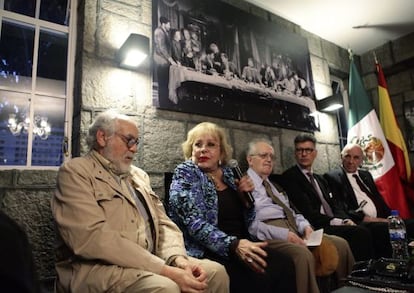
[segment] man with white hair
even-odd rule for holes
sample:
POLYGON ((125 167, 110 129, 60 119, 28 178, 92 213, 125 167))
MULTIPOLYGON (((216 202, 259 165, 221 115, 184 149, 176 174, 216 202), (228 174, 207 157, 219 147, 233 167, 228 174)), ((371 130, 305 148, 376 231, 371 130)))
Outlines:
MULTIPOLYGON (((350 143, 345 146, 341 152, 342 166, 326 173, 324 177, 327 181, 336 202, 342 205, 342 210, 346 211, 348 217, 357 224, 367 227, 370 231, 374 240, 374 254, 375 258, 392 256, 392 251, 389 238, 387 217, 390 215, 390 209, 379 192, 375 184, 373 177, 370 172, 360 168, 364 159, 364 152, 360 145, 350 143)), ((409 238, 413 235, 413 220, 406 220, 407 234, 409 238)))
POLYGON ((84 157, 76 158, 64 163, 59 170, 57 180, 57 189, 51 201, 52 212, 57 226, 58 238, 56 270, 57 274, 57 292, 176 292, 229 292, 229 282, 227 274, 223 266, 215 262, 204 259, 200 260, 187 256, 181 231, 167 216, 161 201, 151 188, 149 177, 143 170, 131 165, 138 150, 139 134, 137 123, 130 117, 109 110, 98 115, 90 128, 87 140, 90 150, 84 157))
POLYGON ((283 186, 289 195, 289 198, 295 206, 310 222, 315 229, 323 228, 325 233, 340 236, 347 240, 355 258, 358 261, 367 260, 373 258, 373 241, 371 233, 366 227, 360 225, 356 225, 341 208, 334 199, 327 183, 323 176, 316 173, 313 166, 318 154, 316 137, 309 133, 301 133, 296 136, 294 140, 294 156, 297 163, 283 172, 282 176, 275 176, 276 182, 283 186))
MULTIPOLYGON (((254 183, 254 190, 251 192, 255 200, 255 209, 256 215, 254 221, 250 224, 249 229, 250 234, 260 240, 269 242, 269 246, 279 251, 292 257, 295 263, 297 286, 298 292, 320 292, 316 282, 316 277, 315 262, 312 255, 305 242, 313 231, 312 227, 308 220, 301 214, 296 212, 290 204, 288 194, 279 186, 268 179, 272 172, 274 164, 274 150, 270 142, 265 139, 255 139, 249 143, 247 153, 247 160, 249 167, 247 173, 254 183)), ((350 273, 354 262, 354 258, 347 242, 343 238, 331 235, 324 235, 325 241, 332 242, 338 259, 335 273, 338 283, 350 273)))

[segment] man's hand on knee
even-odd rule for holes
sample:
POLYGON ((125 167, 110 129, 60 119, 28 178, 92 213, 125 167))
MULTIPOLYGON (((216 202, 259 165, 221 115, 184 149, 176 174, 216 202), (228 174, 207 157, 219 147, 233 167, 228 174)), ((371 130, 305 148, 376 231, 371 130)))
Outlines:
POLYGON ((207 289, 207 281, 206 274, 202 268, 196 265, 188 265, 184 268, 173 267, 165 265, 161 270, 160 274, 169 278, 178 284, 182 292, 189 293, 195 293, 204 292, 205 289, 207 289))

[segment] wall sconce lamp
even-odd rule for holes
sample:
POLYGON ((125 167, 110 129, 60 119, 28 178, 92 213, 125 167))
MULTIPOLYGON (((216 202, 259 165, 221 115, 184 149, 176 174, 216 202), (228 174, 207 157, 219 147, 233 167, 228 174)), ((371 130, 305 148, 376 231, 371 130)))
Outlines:
POLYGON ((318 110, 318 111, 325 112, 332 112, 339 109, 343 107, 343 102, 342 95, 338 93, 331 96, 329 96, 323 99, 319 100, 316 101, 316 106, 318 110))
POLYGON ((144 67, 148 67, 149 61, 148 62, 149 48, 149 38, 145 36, 139 34, 131 33, 127 39, 120 48, 117 53, 116 57, 120 67, 128 69, 136 69, 144 67))

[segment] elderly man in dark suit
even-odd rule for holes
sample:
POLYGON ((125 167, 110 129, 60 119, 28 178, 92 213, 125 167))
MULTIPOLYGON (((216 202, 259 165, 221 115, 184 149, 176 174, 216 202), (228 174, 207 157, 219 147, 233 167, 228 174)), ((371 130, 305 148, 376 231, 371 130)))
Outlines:
POLYGON ((287 191, 290 200, 295 206, 310 222, 315 229, 323 228, 326 233, 342 237, 347 240, 355 258, 357 261, 369 259, 373 257, 373 246, 371 232, 365 227, 356 225, 335 201, 325 179, 320 175, 313 172, 312 165, 317 156, 316 144, 316 140, 314 136, 307 133, 297 135, 294 141, 295 149, 294 151, 297 164, 286 170, 278 181, 287 191))
MULTIPOLYGON (((329 172, 324 175, 332 191, 333 195, 342 205, 343 210, 345 210, 348 216, 356 223, 367 227, 373 235, 374 241, 375 257, 391 257, 392 251, 389 239, 388 226, 388 222, 387 218, 390 214, 390 209, 379 192, 372 176, 369 172, 359 168, 362 164, 364 157, 364 153, 361 147, 357 144, 347 144, 343 149, 341 153, 342 161, 342 166, 329 172)), ((405 221, 407 229, 407 233, 408 237, 412 237, 414 230, 412 219, 405 221)))

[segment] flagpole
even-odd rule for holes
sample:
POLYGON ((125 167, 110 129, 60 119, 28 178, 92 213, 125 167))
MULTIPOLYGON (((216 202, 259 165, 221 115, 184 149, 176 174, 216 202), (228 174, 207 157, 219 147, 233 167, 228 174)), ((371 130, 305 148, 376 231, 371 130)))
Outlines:
POLYGON ((378 61, 377 56, 375 51, 373 51, 374 61, 375 59, 375 64, 378 65, 378 61))
POLYGON ((348 48, 349 59, 352 60, 353 58, 353 53, 351 48, 348 48))

